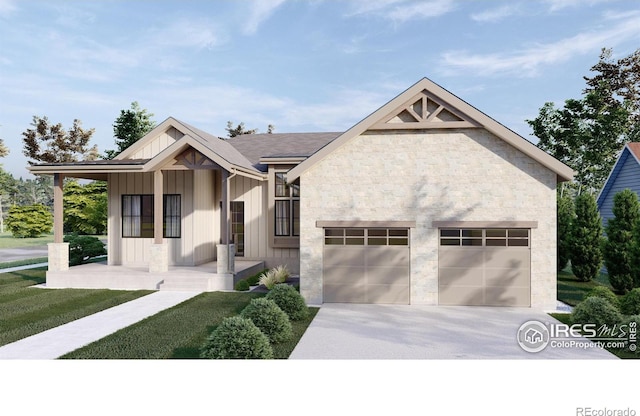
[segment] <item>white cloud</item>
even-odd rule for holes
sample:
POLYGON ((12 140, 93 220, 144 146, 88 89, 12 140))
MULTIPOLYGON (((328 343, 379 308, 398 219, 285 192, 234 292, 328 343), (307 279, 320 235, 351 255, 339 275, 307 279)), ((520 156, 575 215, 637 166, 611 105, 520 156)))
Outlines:
POLYGON ((464 70, 481 75, 509 74, 519 76, 536 76, 544 65, 549 65, 569 61, 573 56, 599 51, 604 44, 612 47, 623 41, 634 39, 640 39, 640 15, 635 14, 615 25, 609 25, 606 30, 585 32, 576 35, 553 43, 545 44, 539 44, 510 53, 474 54, 463 50, 457 51, 449 51, 442 54, 443 62, 442 71, 449 73, 464 70))
POLYGON ((0 0, 0 17, 8 17, 14 12, 18 10, 18 9, 13 0, 0 0))
POLYGON ((497 8, 490 9, 477 13, 470 15, 471 19, 478 22, 496 22, 513 15, 518 12, 518 7, 511 4, 507 4, 497 8))
POLYGON ((286 0, 252 0, 249 5, 250 9, 249 15, 242 30, 245 35, 251 35, 256 33, 260 25, 270 17, 286 0))
POLYGON ((573 7, 584 6, 592 6, 599 3, 611 2, 613 0, 545 0, 543 1, 549 5, 549 11, 553 12, 567 8, 573 7))
POLYGON ((451 11, 455 8, 455 4, 454 0, 420 0, 416 1, 410 0, 353 0, 353 11, 347 15, 349 17, 359 15, 367 15, 369 14, 399 22, 403 22, 414 19, 426 19, 441 16, 451 11))
POLYGON ((175 21, 170 24, 159 29, 152 30, 147 42, 153 44, 163 47, 191 47, 201 49, 210 49, 224 42, 224 37, 217 35, 216 26, 213 22, 203 19, 186 19, 182 18, 175 21))

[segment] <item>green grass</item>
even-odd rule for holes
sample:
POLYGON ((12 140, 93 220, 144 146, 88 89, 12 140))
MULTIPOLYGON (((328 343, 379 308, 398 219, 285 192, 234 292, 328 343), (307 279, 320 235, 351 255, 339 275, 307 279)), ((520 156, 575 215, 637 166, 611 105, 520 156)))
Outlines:
MULTIPOLYGON (((60 358, 91 359, 187 359, 199 358, 200 348, 208 336, 224 318, 239 314, 252 299, 264 295, 244 292, 208 292, 197 296, 172 308, 168 309, 86 346, 67 354, 60 358)), ((291 341, 274 346, 275 358, 288 358, 293 349, 317 312, 317 309, 310 308, 310 316, 306 321, 293 322, 294 336, 291 341)))
POLYGON ((0 346, 4 345, 49 329, 106 309, 151 293, 151 291, 126 291, 83 289, 45 289, 29 287, 35 284, 45 283, 45 268, 39 268, 0 274, 0 346))
POLYGON ((0 269, 4 269, 21 266, 28 265, 43 263, 47 263, 49 258, 45 257, 39 257, 41 258, 36 258, 21 260, 12 261, 0 263, 0 269))
POLYGON ((53 234, 49 234, 38 237, 32 238, 14 238, 10 232, 0 233, 0 249, 23 248, 27 247, 42 246, 53 242, 53 234))
POLYGON ((557 299, 569 305, 576 306, 590 290, 597 286, 605 286, 611 289, 607 275, 601 272, 593 281, 587 282, 580 281, 572 274, 570 266, 557 274, 557 299))

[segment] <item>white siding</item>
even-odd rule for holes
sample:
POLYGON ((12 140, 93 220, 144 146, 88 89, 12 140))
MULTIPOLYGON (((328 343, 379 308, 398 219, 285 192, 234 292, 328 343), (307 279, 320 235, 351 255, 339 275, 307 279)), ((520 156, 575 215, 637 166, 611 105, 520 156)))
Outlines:
POLYGON ((148 159, 152 158, 179 139, 184 135, 173 127, 172 127, 165 132, 159 135, 155 138, 151 140, 141 149, 131 155, 130 159, 148 159))

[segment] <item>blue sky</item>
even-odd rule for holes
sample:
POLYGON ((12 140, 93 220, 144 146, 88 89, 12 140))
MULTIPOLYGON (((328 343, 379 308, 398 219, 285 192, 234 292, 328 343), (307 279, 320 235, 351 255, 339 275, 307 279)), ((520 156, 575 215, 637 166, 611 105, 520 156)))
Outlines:
POLYGON ((640 2, 628 0, 542 0, 538 1, 382 0, 140 1, 0 0, 0 136, 12 151, 1 163, 16 176, 28 177, 20 133, 28 128, 35 114, 70 127, 76 117, 88 128, 96 128, 92 141, 102 150, 114 148, 112 122, 134 100, 154 114, 158 123, 171 115, 213 134, 224 136, 227 119, 265 132, 268 124, 274 124, 277 132, 344 131, 421 78, 426 76, 535 143, 525 119, 534 118, 545 102, 579 97, 589 68, 597 62, 601 47, 613 47, 615 57, 627 56, 640 46, 640 2))

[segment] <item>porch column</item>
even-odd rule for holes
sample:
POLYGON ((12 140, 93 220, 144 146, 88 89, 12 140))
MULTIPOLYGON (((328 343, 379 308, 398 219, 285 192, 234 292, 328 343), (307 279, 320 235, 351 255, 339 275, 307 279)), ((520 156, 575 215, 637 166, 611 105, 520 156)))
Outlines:
POLYGON ((235 254, 234 245, 229 244, 229 175, 228 171, 221 169, 221 204, 220 227, 220 244, 217 245, 217 274, 233 274, 235 270, 234 259, 235 254))
POLYGON ((163 172, 159 169, 154 172, 154 240, 150 247, 149 272, 151 273, 168 272, 168 245, 164 243, 163 234, 164 211, 163 208, 163 172))
POLYGON ((58 271, 66 271, 69 267, 69 243, 64 243, 63 222, 63 191, 64 175, 56 172, 54 175, 54 242, 48 244, 48 270, 53 272, 58 271))

